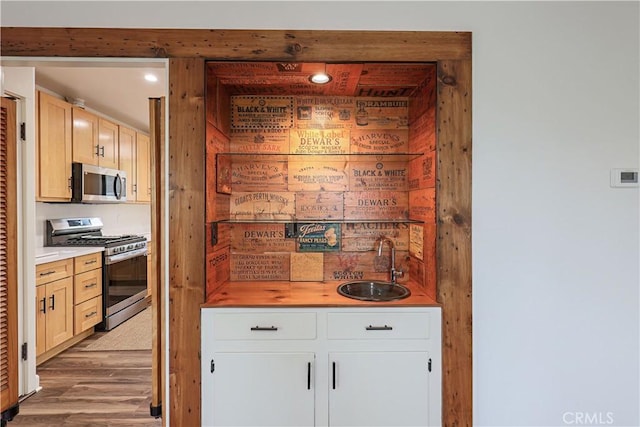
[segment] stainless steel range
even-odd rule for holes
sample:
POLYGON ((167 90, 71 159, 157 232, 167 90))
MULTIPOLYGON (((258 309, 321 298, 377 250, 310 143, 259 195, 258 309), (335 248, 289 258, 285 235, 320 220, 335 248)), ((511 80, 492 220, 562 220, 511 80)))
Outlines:
POLYGON ((134 315, 145 309, 149 305, 150 299, 147 295, 147 241, 144 236, 134 235, 124 235, 110 236, 102 234, 103 223, 100 218, 68 218, 46 220, 46 246, 88 246, 103 247, 103 306, 104 320, 95 327, 99 330, 110 330, 134 315))

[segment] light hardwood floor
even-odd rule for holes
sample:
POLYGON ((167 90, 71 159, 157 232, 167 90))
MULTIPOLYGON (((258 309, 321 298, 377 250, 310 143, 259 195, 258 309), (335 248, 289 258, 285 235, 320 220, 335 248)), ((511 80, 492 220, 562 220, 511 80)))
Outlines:
POLYGON ((21 425, 38 427, 51 426, 162 426, 162 421, 149 416, 149 406, 151 399, 151 350, 113 351, 82 351, 82 349, 105 332, 101 332, 93 335, 80 343, 41 365, 37 368, 42 390, 21 402, 19 414, 7 426, 11 427, 21 425))

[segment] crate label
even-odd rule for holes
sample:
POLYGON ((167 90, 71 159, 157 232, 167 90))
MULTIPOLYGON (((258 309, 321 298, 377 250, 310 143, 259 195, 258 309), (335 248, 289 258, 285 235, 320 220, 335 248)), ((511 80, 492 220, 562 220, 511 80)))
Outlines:
POLYGON ((287 96, 231 96, 231 128, 285 129, 290 129, 293 125, 293 97, 287 96))
POLYGON ((293 129, 290 133, 290 154, 349 154, 349 131, 342 129, 293 129))
POLYGON ((407 192, 397 191, 366 191, 360 192, 359 191, 345 193, 344 210, 345 219, 384 219, 388 220, 399 219, 408 219, 409 213, 407 209, 408 203, 408 197, 407 192))
POLYGON ((370 222, 362 222, 358 223, 347 223, 342 226, 342 251, 368 251, 377 250, 376 241, 381 235, 390 238, 394 243, 395 249, 405 251, 409 249, 409 225, 405 223, 398 223, 386 222, 382 223, 370 222))
POLYGON ((378 154, 401 153, 408 153, 408 148, 409 134, 408 130, 400 129, 399 130, 391 129, 375 130, 377 129, 353 129, 350 134, 350 150, 351 154, 358 153, 373 153, 378 154))
POLYGON ((424 229, 421 225, 411 224, 409 234, 410 238, 409 253, 416 258, 423 260, 424 233, 424 229))
POLYGON ((230 140, 229 144, 231 152, 238 153, 245 153, 288 154, 289 150, 289 137, 290 129, 261 129, 239 128, 230 129, 230 140))
POLYGON ((341 224, 333 223, 302 223, 297 226, 298 234, 297 240, 298 244, 298 251, 303 252, 327 252, 340 251, 341 243, 341 224))
MULTIPOLYGON (((390 258, 388 247, 386 247, 381 257, 377 256, 377 252, 353 252, 329 253, 325 254, 324 263, 324 280, 361 280, 365 279, 384 280, 389 280, 390 258)), ((405 281, 409 279, 409 257, 407 251, 396 251, 396 267, 406 273, 403 277, 398 279, 400 281, 405 281)))
POLYGON ((410 191, 409 196, 409 214, 411 219, 434 223, 435 221, 435 188, 433 188, 415 191, 410 191))
POLYGON ((409 162, 409 169, 408 188, 411 190, 421 189, 435 187, 436 171, 436 163, 435 165, 436 154, 434 150, 420 157, 409 162))
POLYGON ((231 194, 230 207, 230 215, 231 219, 240 220, 290 220, 294 218, 295 212, 295 195, 287 192, 240 192, 231 194))
POLYGON ((288 183, 288 191, 347 191, 349 183, 347 173, 344 162, 296 161, 290 161, 288 166, 289 170, 288 183))
POLYGON ((290 276, 290 258, 289 253, 271 253, 267 254, 233 254, 231 257, 231 262, 230 281, 254 281, 259 280, 268 281, 277 280, 288 281, 290 276))
POLYGON ((355 98, 351 97, 340 97, 308 96, 308 97, 295 97, 295 127, 298 129, 348 129, 353 127, 354 119, 353 121, 354 114, 355 98))
POLYGON ((213 293, 222 283, 229 281, 230 277, 229 272, 231 256, 230 257, 229 247, 226 247, 208 254, 206 258, 206 293, 209 295, 213 293))
POLYGON ((356 106, 355 119, 357 128, 382 129, 408 129, 408 98, 375 98, 363 97, 365 98, 357 98, 355 102, 356 106))
POLYGON ((350 190, 355 191, 378 190, 384 190, 407 191, 408 168, 406 163, 398 162, 389 162, 351 162, 349 167, 350 183, 350 190))
POLYGON ((283 160, 264 160, 260 161, 246 160, 237 160, 232 163, 231 175, 232 187, 234 191, 287 191, 287 162, 283 160))
POLYGON ((337 192, 317 191, 319 192, 297 192, 295 196, 296 207, 295 214, 297 220, 330 220, 343 219, 343 193, 337 192))
POLYGON ((295 251, 295 240, 286 238, 284 224, 230 224, 231 236, 231 249, 234 253, 239 252, 255 253, 270 252, 291 252, 295 251))

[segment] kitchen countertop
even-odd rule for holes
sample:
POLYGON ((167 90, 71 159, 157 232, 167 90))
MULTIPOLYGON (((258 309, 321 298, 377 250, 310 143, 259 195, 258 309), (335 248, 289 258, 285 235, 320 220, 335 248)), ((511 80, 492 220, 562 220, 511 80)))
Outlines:
POLYGON ((38 265, 50 262, 86 255, 103 251, 104 247, 78 247, 56 246, 54 247, 46 247, 36 248, 35 253, 35 264, 38 265))
POLYGON ((208 297, 202 308, 227 307, 324 307, 331 306, 335 307, 350 306, 383 307, 398 306, 402 307, 421 306, 441 306, 435 300, 428 296, 418 284, 411 281, 402 284, 411 290, 411 295, 405 299, 385 302, 362 301, 345 297, 337 293, 336 289, 344 281, 310 282, 289 282, 267 281, 243 282, 226 282, 208 297))

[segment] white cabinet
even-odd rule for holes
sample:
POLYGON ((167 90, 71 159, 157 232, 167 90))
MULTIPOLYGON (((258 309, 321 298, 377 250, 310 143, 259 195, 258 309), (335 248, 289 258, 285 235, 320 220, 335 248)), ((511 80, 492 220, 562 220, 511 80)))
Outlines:
POLYGON ((441 320, 439 307, 328 308, 330 307, 276 309, 202 308, 202 424, 206 426, 263 426, 267 425, 332 426, 428 426, 441 424, 441 320))
POLYGON ((314 425, 314 389, 311 382, 311 375, 314 359, 314 353, 216 352, 210 362, 208 380, 202 385, 203 411, 202 424, 209 426, 286 426, 298 427, 314 425))

